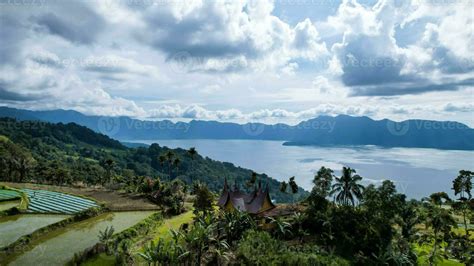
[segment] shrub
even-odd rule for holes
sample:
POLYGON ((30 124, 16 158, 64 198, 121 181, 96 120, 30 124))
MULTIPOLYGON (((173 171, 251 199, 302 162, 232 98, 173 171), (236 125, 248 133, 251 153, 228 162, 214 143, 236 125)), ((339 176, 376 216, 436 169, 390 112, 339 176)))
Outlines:
POLYGON ((237 256, 245 265, 349 265, 348 262, 341 258, 330 255, 319 253, 319 249, 315 248, 300 250, 294 250, 286 246, 285 243, 271 237, 269 233, 262 231, 249 230, 244 235, 237 249, 237 256))

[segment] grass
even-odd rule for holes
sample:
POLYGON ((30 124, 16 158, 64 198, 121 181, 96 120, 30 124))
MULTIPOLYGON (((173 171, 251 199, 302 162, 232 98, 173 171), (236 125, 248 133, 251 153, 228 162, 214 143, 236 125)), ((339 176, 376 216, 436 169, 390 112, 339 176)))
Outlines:
POLYGON ((177 230, 183 224, 192 222, 194 215, 192 211, 188 211, 186 212, 181 214, 173 217, 169 219, 164 220, 162 225, 156 228, 156 229, 153 234, 154 234, 154 240, 157 240, 161 238, 167 240, 171 238, 171 234, 169 232, 170 229, 174 229, 177 230))
MULTIPOLYGON (((132 249, 132 253, 137 254, 138 252, 142 252, 145 246, 150 241, 156 241, 161 238, 167 240, 171 238, 169 231, 171 229, 179 229, 183 223, 191 223, 193 219, 194 215, 192 210, 186 212, 176 216, 166 219, 164 219, 162 223, 153 230, 149 237, 144 237, 139 241, 135 243, 132 249)), ((88 260, 84 263, 80 265, 90 266, 115 265, 115 257, 112 255, 107 255, 102 253, 88 260)), ((139 265, 145 264, 139 256, 135 255, 134 257, 137 261, 139 265)))

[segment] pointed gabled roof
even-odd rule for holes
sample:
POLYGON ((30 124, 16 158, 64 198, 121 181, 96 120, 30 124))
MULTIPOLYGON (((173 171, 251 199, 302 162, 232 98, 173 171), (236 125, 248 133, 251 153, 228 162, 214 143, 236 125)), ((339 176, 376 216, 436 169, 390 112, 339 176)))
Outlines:
POLYGON ((265 189, 262 192, 261 182, 258 186, 258 189, 255 187, 253 192, 248 194, 243 192, 239 190, 237 184, 234 185, 234 190, 229 190, 226 179, 224 184, 224 188, 222 193, 218 201, 218 206, 223 207, 230 203, 234 209, 250 213, 255 214, 272 209, 276 206, 271 202, 271 200, 269 193, 269 186, 267 182, 265 189))
POLYGON ((227 200, 229 196, 229 189, 227 181, 227 178, 225 178, 223 191, 222 192, 218 200, 217 204, 220 206, 224 206, 227 201, 227 200))

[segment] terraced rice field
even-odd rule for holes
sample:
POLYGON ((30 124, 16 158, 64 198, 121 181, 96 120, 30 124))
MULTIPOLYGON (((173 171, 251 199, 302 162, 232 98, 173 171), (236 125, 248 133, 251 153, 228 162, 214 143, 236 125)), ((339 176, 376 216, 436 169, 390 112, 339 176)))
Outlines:
POLYGON ((18 199, 21 197, 20 193, 16 191, 12 190, 10 190, 0 189, 0 201, 4 201, 18 199))
POLYGON ((38 214, 33 215, 29 214, 21 214, 17 215, 0 217, 0 247, 6 246, 12 243, 22 236, 29 234, 40 228, 41 228, 60 221, 69 217, 69 215, 60 215, 38 214))
POLYGON ((27 212, 32 213, 45 213, 68 214, 72 214, 80 212, 93 207, 99 207, 94 201, 74 196, 67 194, 43 190, 22 189, 28 196, 29 200, 29 204, 27 212))
POLYGON ((1 202, 0 200, 0 212, 3 211, 5 211, 14 207, 18 207, 20 203, 20 201, 16 200, 8 200, 10 201, 5 201, 1 202))
POLYGON ((98 236, 99 232, 105 230, 108 226, 113 226, 116 234, 136 224, 154 213, 154 211, 140 211, 138 212, 123 212, 107 213, 67 226, 67 227, 52 231, 29 243, 27 249, 22 250, 18 253, 3 259, 0 255, 0 265, 63 265, 69 261, 74 255, 74 254, 92 246, 99 241, 98 236))

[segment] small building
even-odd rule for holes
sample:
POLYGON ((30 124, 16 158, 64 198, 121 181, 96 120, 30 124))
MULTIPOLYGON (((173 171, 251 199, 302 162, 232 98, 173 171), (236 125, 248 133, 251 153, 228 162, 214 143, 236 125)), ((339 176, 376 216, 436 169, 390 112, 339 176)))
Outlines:
POLYGON ((230 189, 227 183, 227 180, 225 180, 224 188, 219 198, 217 203, 222 209, 229 210, 237 210, 245 212, 251 214, 259 214, 270 210, 276 207, 272 202, 269 193, 269 187, 267 183, 266 188, 262 190, 260 181, 257 188, 256 186, 251 193, 246 193, 242 191, 238 188, 237 184, 234 185, 234 190, 230 189))

